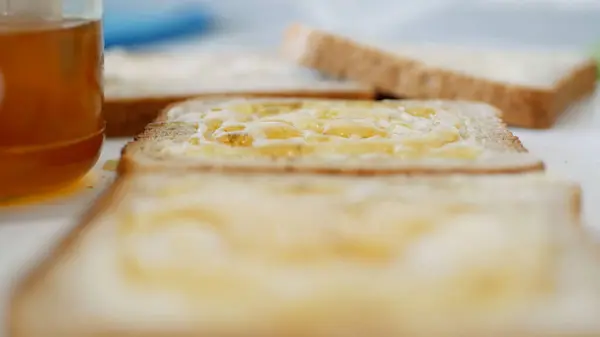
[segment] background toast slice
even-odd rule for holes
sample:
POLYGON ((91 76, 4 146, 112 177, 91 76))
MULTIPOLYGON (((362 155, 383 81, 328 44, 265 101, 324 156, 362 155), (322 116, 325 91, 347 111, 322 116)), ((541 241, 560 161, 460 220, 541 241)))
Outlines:
POLYGON ((315 72, 296 65, 272 53, 255 51, 222 52, 192 52, 186 54, 136 53, 111 50, 105 56, 105 99, 103 110, 107 125, 106 133, 110 137, 133 136, 143 131, 144 127, 156 118, 157 114, 170 104, 195 97, 205 97, 230 95, 254 97, 304 97, 358 99, 372 99, 375 93, 368 87, 348 81, 340 81, 327 78, 315 72))
POLYGON ((293 171, 343 174, 376 175, 380 174, 515 173, 544 170, 544 165, 540 160, 528 153, 519 140, 504 125, 497 116, 498 111, 487 104, 452 101, 382 101, 376 102, 333 100, 287 99, 250 99, 239 98, 218 100, 193 100, 174 105, 159 116, 158 122, 149 125, 145 131, 123 149, 119 172, 180 168, 192 168, 202 170, 213 170, 288 172, 293 171), (284 110, 264 117, 242 111, 236 115, 231 109, 248 106, 284 110), (280 135, 266 136, 266 132, 275 126, 289 128, 289 123, 295 128, 288 132, 297 133, 288 139, 280 135), (232 123, 240 125, 235 119, 249 117, 256 118, 240 128, 247 131, 224 132, 232 123), (205 124, 223 118, 219 127, 209 135, 205 124), (232 140, 240 140, 242 136, 253 144, 249 146, 230 145, 232 140), (340 115, 329 120, 312 117, 331 113, 340 115), (382 135, 369 133, 377 125, 382 135), (318 131, 310 129, 315 125, 321 125, 318 131), (369 134, 363 138, 359 136, 365 133, 369 134))
POLYGON ((589 254, 587 243, 571 225, 570 200, 575 184, 539 175, 468 177, 391 177, 371 179, 324 176, 230 175, 165 172, 122 176, 74 230, 16 287, 9 317, 11 337, 64 336, 224 336, 260 335, 329 336, 326 327, 350 326, 353 333, 379 326, 376 336, 444 336, 511 335, 562 336, 585 335, 600 328, 595 316, 600 302, 598 258, 589 254), (239 254, 222 249, 210 234, 217 229, 217 238, 234 240, 236 232, 249 251, 243 254, 245 268, 239 268, 239 254), (331 246, 332 233, 359 240, 333 256, 317 248, 331 246), (147 266, 162 267, 172 258, 185 263, 171 273, 145 274, 147 266), (356 320, 352 310, 368 304, 375 315, 356 320), (411 300, 406 306, 394 307, 409 292, 425 311, 413 310, 411 300), (485 297, 470 291, 487 282, 496 281, 485 297), (125 253, 132 251, 142 264, 131 272, 125 253), (449 291, 464 300, 474 294, 480 301, 457 302, 442 295, 449 291), (398 255, 404 263, 380 263, 387 253, 398 255), (376 249, 390 246, 407 249, 407 254, 376 249), (345 268, 331 268, 336 259, 347 259, 345 268), (169 246, 165 240, 185 238, 192 240, 169 246), (292 290, 313 294, 304 296, 282 296, 292 290), (285 275, 294 276, 297 288, 290 289, 285 275), (176 250, 190 243, 205 250, 176 250), (365 281, 383 292, 366 291, 365 281), (302 252, 302 260, 291 257, 297 247, 302 252), (265 319, 274 330, 264 334, 265 319), (277 227, 283 236, 270 236, 277 227), (311 314, 321 304, 326 310, 311 314), (390 226, 377 227, 387 218, 390 226), (481 262, 493 269, 476 268, 481 262), (200 273, 187 274, 187 266, 200 273), (259 261, 273 257, 267 266, 259 261), (170 280, 159 275, 179 275, 170 280), (303 247, 304 238, 314 245, 303 247), (464 282, 472 282, 473 287, 464 288, 464 282), (212 265, 207 261, 220 261, 224 264, 212 265), (433 267, 439 262, 449 269, 433 267), (178 257, 180 253, 193 260, 178 257), (261 296, 248 296, 249 291, 261 296))
POLYGON ((535 51, 505 51, 439 46, 389 46, 363 44, 342 36, 299 25, 293 25, 287 30, 283 43, 283 54, 299 64, 313 68, 335 77, 355 80, 401 98, 428 99, 460 99, 486 102, 503 110, 503 119, 509 125, 532 128, 549 128, 572 103, 592 93, 595 89, 597 65, 593 59, 583 55, 535 51))

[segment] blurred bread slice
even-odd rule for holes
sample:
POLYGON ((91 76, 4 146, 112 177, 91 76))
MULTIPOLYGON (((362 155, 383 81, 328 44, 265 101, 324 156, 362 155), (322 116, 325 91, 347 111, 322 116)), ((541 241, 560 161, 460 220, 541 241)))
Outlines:
POLYGON ((467 173, 476 174, 518 173, 544 170, 543 162, 525 149, 517 137, 510 132, 498 117, 498 110, 487 104, 456 101, 436 101, 400 100, 372 101, 321 99, 263 99, 229 98, 225 99, 195 99, 173 105, 161 114, 156 123, 150 124, 142 134, 125 147, 119 166, 121 172, 183 168, 202 170, 215 170, 289 172, 307 172, 358 175, 467 173))
POLYGON ((123 175, 82 221, 14 290, 8 320, 12 337, 147 336, 259 336, 338 337, 365 336, 389 337, 504 336, 596 336, 600 331, 600 265, 587 240, 571 222, 572 183, 539 175, 354 178, 326 176, 218 174, 191 172, 123 175))
POLYGON ((358 99, 369 99, 374 97, 374 92, 368 87, 348 81, 340 81, 324 77, 317 72, 295 65, 273 53, 254 51, 189 52, 180 54, 128 52, 120 50, 110 50, 105 55, 105 101, 103 109, 107 125, 107 136, 135 136, 167 106, 176 102, 194 97, 201 97, 235 95, 239 96, 312 97, 358 99))
POLYGON ((581 54, 551 51, 517 50, 498 50, 475 48, 426 45, 400 46, 359 42, 343 36, 299 25, 293 25, 287 30, 283 43, 283 54, 299 64, 313 68, 334 77, 357 81, 366 85, 370 85, 386 93, 403 98, 428 99, 456 99, 482 101, 495 106, 503 111, 503 119, 509 125, 531 128, 549 128, 571 104, 593 92, 596 84, 596 62, 591 58, 581 54))

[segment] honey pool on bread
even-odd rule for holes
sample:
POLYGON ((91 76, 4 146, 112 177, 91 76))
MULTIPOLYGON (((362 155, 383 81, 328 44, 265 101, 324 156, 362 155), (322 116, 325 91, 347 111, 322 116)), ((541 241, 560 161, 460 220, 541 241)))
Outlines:
POLYGON ((213 104, 185 104, 171 109, 168 113, 168 121, 196 123, 198 131, 181 146, 171 146, 169 151, 190 155, 238 158, 303 158, 335 160, 380 158, 391 159, 452 159, 471 160, 476 159, 485 152, 483 145, 475 140, 470 130, 469 118, 451 111, 440 104, 418 105, 392 102, 317 100, 271 100, 253 101, 235 100, 213 104))
POLYGON ((359 331, 377 326, 390 332, 425 331, 429 329, 478 328, 526 318, 536 320, 528 311, 551 303, 543 312, 557 310, 551 297, 563 291, 557 279, 559 266, 556 250, 547 226, 551 216, 547 205, 535 207, 536 193, 511 204, 509 195, 481 195, 476 185, 468 182, 429 186, 404 180, 282 179, 271 177, 218 177, 195 175, 185 177, 167 177, 137 176, 128 193, 137 197, 123 199, 114 212, 98 219, 74 267, 81 276, 99 266, 89 261, 102 261, 110 281, 90 294, 100 307, 111 298, 118 303, 107 315, 119 321, 124 317, 161 317, 159 329, 192 321, 208 331, 253 331, 270 328, 280 331, 307 332, 306 336, 328 336, 345 325, 359 331), (142 310, 132 309, 128 303, 133 300, 142 310), (103 247, 109 248, 105 253, 93 252, 103 247))

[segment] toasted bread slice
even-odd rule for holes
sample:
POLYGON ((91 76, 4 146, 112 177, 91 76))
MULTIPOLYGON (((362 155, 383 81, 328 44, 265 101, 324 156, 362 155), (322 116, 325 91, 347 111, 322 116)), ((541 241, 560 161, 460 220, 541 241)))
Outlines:
POLYGON ((148 126, 147 130, 124 149, 119 168, 121 172, 170 168, 184 168, 274 172, 297 171, 325 173, 370 175, 387 174, 486 173, 511 173, 542 170, 544 166, 540 160, 527 152, 518 139, 504 125, 497 116, 498 111, 487 104, 449 101, 361 101, 298 99, 240 99, 192 100, 172 106, 161 115, 157 123, 148 126))
POLYGON ((369 99, 374 97, 374 91, 368 87, 349 81, 341 81, 327 78, 314 71, 296 65, 278 56, 274 53, 251 51, 191 52, 187 54, 137 53, 114 50, 107 52, 105 60, 105 94, 104 113, 107 124, 106 132, 108 136, 133 136, 139 133, 168 105, 194 97, 205 97, 234 95, 252 97, 305 97, 359 99, 369 99))
POLYGON ((573 184, 538 175, 351 178, 338 176, 260 175, 161 172, 122 176, 84 220, 38 267, 28 274, 13 294, 10 312, 10 331, 14 337, 153 336, 294 336, 303 337, 360 336, 591 336, 600 332, 600 265, 576 227, 570 226, 573 184))
POLYGON ((579 54, 521 50, 505 51, 478 48, 418 45, 397 47, 356 42, 345 37, 299 25, 294 25, 286 32, 282 53, 299 64, 313 68, 335 77, 358 81, 398 97, 418 99, 460 99, 486 102, 503 110, 503 120, 510 125, 532 128, 549 128, 571 104, 595 91, 597 63, 588 56, 579 54))

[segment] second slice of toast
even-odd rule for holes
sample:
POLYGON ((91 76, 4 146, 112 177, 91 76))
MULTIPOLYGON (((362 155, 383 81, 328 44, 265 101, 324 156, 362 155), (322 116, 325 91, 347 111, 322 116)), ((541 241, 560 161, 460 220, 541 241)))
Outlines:
POLYGON ((189 168, 203 170, 217 169, 245 171, 300 172, 371 175, 387 174, 494 173, 515 173, 544 170, 543 162, 525 150, 519 139, 508 130, 498 117, 498 110, 486 104, 452 101, 364 101, 293 99, 239 99, 193 100, 171 106, 133 142, 125 147, 120 165, 121 172, 170 168, 189 168))
POLYGON ((597 65, 593 59, 579 53, 532 50, 498 50, 482 48, 420 45, 396 46, 391 43, 376 43, 357 41, 337 34, 295 24, 287 30, 283 46, 284 55, 300 64, 313 68, 331 76, 360 82, 397 97, 416 99, 460 99, 486 102, 502 110, 504 120, 508 125, 532 128, 549 128, 568 107, 580 99, 591 94, 595 90, 597 65))

